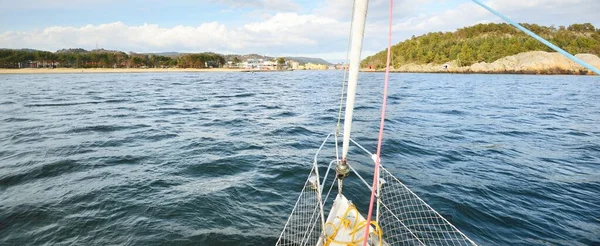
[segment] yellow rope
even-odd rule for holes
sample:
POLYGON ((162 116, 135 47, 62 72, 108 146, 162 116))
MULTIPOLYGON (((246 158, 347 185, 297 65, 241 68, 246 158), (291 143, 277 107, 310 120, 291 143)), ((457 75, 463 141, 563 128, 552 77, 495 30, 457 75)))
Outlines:
MULTIPOLYGON (((354 204, 350 204, 346 210, 341 218, 337 217, 340 219, 338 226, 331 222, 327 222, 324 227, 331 226, 333 229, 333 233, 330 235, 326 235, 326 242, 322 245, 327 246, 332 243, 342 245, 346 245, 350 246, 359 245, 359 243, 363 241, 363 238, 355 239, 355 234, 362 231, 361 229, 367 225, 366 221, 362 221, 357 223, 359 217, 359 213, 354 204), (352 236, 352 241, 339 241, 335 240, 336 237, 340 229, 342 225, 346 229, 351 229, 350 236, 352 236), (351 211, 354 211, 356 215, 354 218, 354 221, 352 221, 347 217, 351 211)), ((376 221, 371 221, 371 225, 375 226, 375 232, 372 232, 378 237, 379 241, 379 246, 382 246, 382 238, 383 234, 380 227, 376 221)))

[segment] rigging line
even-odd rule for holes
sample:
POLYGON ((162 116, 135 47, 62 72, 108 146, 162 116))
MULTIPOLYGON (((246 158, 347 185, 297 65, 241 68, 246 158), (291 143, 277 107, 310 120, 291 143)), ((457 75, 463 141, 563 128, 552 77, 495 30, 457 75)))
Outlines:
POLYGON ((527 29, 521 25, 517 23, 495 10, 478 0, 471 0, 477 4, 504 20, 518 29, 524 32, 533 38, 539 41, 550 48, 558 52, 571 60, 588 69, 592 71, 598 75, 600 75, 600 69, 594 67, 582 60, 572 55, 566 51, 548 41, 527 29))
MULTIPOLYGON (((385 113, 387 101, 388 87, 390 68, 391 54, 392 32, 393 0, 390 0, 389 17, 388 42, 387 52, 386 67, 384 82, 383 95, 383 100, 381 110, 380 128, 379 129, 378 141, 376 154, 374 162, 375 162, 373 181, 371 192, 370 202, 366 225, 370 225, 373 212, 373 207, 375 199, 375 194, 377 189, 379 174, 380 158, 382 143, 384 127, 385 117, 385 113)), ((366 226, 364 236, 363 246, 366 246, 369 233, 370 226, 366 226)))
MULTIPOLYGON (((355 15, 351 14, 350 29, 348 37, 348 43, 346 56, 345 63, 342 65, 344 70, 340 100, 340 104, 338 113, 338 117, 335 134, 336 138, 339 133, 342 113, 343 103, 344 98, 345 86, 346 83, 348 70, 346 65, 349 63, 349 56, 351 44, 352 28, 354 16, 355 15)), ((352 9, 352 13, 354 12, 355 4, 353 0, 352 9)), ((336 140, 336 146, 337 144, 337 138, 336 140)), ((338 159, 340 158, 335 157, 338 159)))

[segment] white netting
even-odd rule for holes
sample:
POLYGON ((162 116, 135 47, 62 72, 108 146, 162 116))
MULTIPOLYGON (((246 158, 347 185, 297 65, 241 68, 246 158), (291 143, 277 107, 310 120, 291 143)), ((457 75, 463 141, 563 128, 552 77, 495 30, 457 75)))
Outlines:
MULTIPOLYGON (((383 232, 383 245, 477 245, 433 209, 388 171, 381 166, 380 177, 383 181, 379 193, 380 199, 378 213, 378 222, 383 232)), ((322 234, 321 207, 318 188, 316 182, 317 177, 315 167, 313 167, 290 216, 276 245, 291 245, 296 246, 317 245, 322 234)), ((370 191, 370 186, 355 169, 350 166, 355 175, 366 185, 368 191, 370 191)), ((326 201, 335 183, 334 177, 326 194, 324 201, 326 201)), ((353 140, 351 141, 372 157, 370 152, 353 140)), ((315 155, 315 164, 317 155, 331 134, 330 133, 315 155)), ((332 161, 325 175, 326 176, 332 168, 331 164, 338 162, 332 161)), ((324 182, 321 186, 325 186, 324 182)))
POLYGON ((379 223, 383 231, 383 237, 385 242, 390 245, 477 245, 451 224, 384 168, 381 168, 381 178, 384 182, 380 189, 380 193, 381 201, 379 211, 379 223))
POLYGON ((321 234, 320 211, 319 200, 317 199, 319 194, 316 185, 312 181, 317 177, 313 175, 314 167, 310 175, 305 184, 293 210, 276 245, 286 246, 307 245, 317 245, 317 243, 321 234))

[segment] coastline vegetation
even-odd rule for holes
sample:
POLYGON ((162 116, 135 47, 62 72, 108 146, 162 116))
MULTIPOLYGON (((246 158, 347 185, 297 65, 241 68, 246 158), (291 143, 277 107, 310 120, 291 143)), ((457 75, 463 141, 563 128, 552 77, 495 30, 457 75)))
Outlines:
MULTIPOLYGON (((476 25, 459 29, 453 32, 433 32, 409 39, 392 46, 392 66, 397 67, 408 63, 421 64, 443 64, 455 60, 462 66, 469 66, 478 62, 491 62, 504 57, 530 51, 553 51, 541 43, 508 24, 501 23, 477 24, 476 25)), ((569 52, 573 54, 586 53, 600 55, 600 29, 596 29, 591 23, 574 24, 567 27, 563 26, 556 27, 522 23, 523 26, 569 52)), ((387 51, 383 50, 372 56, 367 57, 361 62, 361 66, 377 69, 382 69, 385 65, 387 51)))
POLYGON ((115 51, 100 49, 89 51, 82 49, 64 49, 54 52, 26 49, 14 50, 16 49, 0 49, 0 68, 28 68, 33 67, 60 68, 164 68, 168 67, 189 68, 211 68, 222 67, 226 63, 225 59, 222 55, 211 53, 182 54, 177 56, 165 56, 150 54, 127 53, 120 51, 115 51))

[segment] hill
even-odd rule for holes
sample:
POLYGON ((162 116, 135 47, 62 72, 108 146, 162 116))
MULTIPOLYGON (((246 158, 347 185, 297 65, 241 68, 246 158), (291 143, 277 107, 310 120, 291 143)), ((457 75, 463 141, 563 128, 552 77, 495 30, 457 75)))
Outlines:
MULTIPOLYGON (((279 57, 274 57, 266 56, 255 54, 248 54, 244 55, 234 54, 230 54, 228 55, 224 55, 225 59, 228 61, 233 61, 233 58, 237 56, 238 60, 243 61, 249 59, 260 59, 271 60, 275 60, 279 57)), ((322 64, 327 65, 331 65, 333 64, 321 58, 299 57, 283 57, 288 60, 292 60, 297 62, 301 65, 303 65, 307 63, 322 64)))
POLYGON ((142 53, 140 54, 146 55, 150 55, 163 56, 168 57, 175 58, 182 55, 184 55, 187 53, 171 52, 160 52, 156 53, 142 53))
MULTIPOLYGON (((469 66, 473 64, 482 62, 491 63, 501 58, 531 51, 552 51, 544 45, 508 24, 489 23, 491 24, 480 24, 459 29, 453 32, 434 32, 409 39, 392 46, 392 66, 397 67, 408 64, 442 64, 456 61, 459 66, 469 66)), ((584 53, 600 55, 600 29, 596 29, 591 23, 579 24, 574 24, 567 27, 542 26, 535 24, 522 23, 523 26, 553 43, 573 54, 584 53)), ((386 56, 386 49, 374 55, 366 58, 360 63, 364 67, 382 68, 385 64, 386 56)))
POLYGON ((244 54, 246 55, 238 54, 228 54, 224 56, 227 62, 228 61, 233 61, 235 57, 236 58, 241 62, 242 62, 249 59, 259 59, 270 60, 274 60, 277 58, 255 54, 244 54))
MULTIPOLYGON (((248 59, 256 59, 275 60, 280 57, 275 57, 267 56, 256 54, 225 54, 227 55, 222 55, 226 61, 233 61, 236 56, 239 61, 244 61, 248 59)), ((292 60, 297 62, 301 65, 305 65, 307 63, 322 64, 327 65, 331 65, 333 64, 321 58, 301 57, 283 57, 288 60, 292 60)), ((164 56, 174 58, 183 55, 187 53, 171 52, 161 52, 159 53, 143 53, 146 55, 153 55, 164 56)))
POLYGON ((323 59, 319 58, 300 57, 284 57, 287 59, 296 61, 300 63, 300 65, 303 65, 307 63, 322 64, 327 65, 331 65, 333 64, 323 59))

